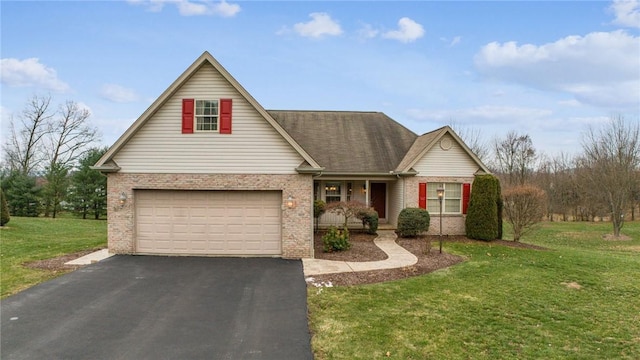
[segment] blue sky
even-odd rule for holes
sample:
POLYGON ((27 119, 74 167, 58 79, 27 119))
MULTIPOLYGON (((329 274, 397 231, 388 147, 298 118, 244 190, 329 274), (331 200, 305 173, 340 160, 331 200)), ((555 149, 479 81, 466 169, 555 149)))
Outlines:
POLYGON ((448 124, 480 132, 487 142, 512 130, 530 135, 537 150, 550 155, 580 152, 581 134, 590 126, 599 126, 613 115, 622 114, 629 121, 640 122, 640 1, 473 1, 469 2, 403 1, 161 1, 1 1, 0 6, 1 20, 1 90, 2 143, 6 140, 9 120, 18 116, 31 95, 51 95, 54 102, 75 101, 90 109, 92 123, 100 129, 104 146, 112 144, 141 113, 206 49, 267 109, 382 111, 419 135, 448 124))

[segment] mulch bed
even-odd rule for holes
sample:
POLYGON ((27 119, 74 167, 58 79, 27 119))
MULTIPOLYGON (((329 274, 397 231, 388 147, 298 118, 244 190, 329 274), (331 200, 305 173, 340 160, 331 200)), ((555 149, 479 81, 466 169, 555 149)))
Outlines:
POLYGON ((324 231, 319 231, 314 236, 314 248, 315 258, 320 259, 338 261, 355 261, 359 262, 384 260, 388 258, 387 254, 375 245, 373 241, 378 236, 354 231, 350 231, 350 242, 352 245, 350 249, 346 251, 332 252, 326 253, 323 249, 323 243, 322 236, 324 235, 324 231))
POLYGON ((76 259, 99 250, 101 249, 90 249, 54 258, 48 259, 29 262, 22 264, 29 268, 51 271, 55 273, 58 272, 67 272, 71 271, 76 270, 82 267, 84 265, 65 265, 65 263, 76 259))
MULTIPOLYGON (((466 258, 446 253, 439 253, 439 236, 426 236, 417 238, 398 238, 396 242, 415 255, 418 259, 417 263, 408 267, 392 269, 320 275, 313 275, 313 282, 309 282, 309 286, 315 286, 312 284, 331 284, 335 286, 350 286, 391 281, 425 274, 463 262, 466 258)), ((385 254, 372 242, 375 236, 367 235, 370 237, 359 236, 357 241, 352 233, 352 246, 349 250, 337 253, 324 253, 322 249, 322 234, 316 234, 315 245, 315 258, 331 260, 352 261, 374 261, 387 259, 385 254), (372 257, 367 257, 368 251, 372 251, 372 257), (379 251, 384 254, 384 258, 380 258, 379 251)), ((501 245, 519 248, 524 248, 540 250, 546 250, 546 248, 524 243, 502 240, 496 240, 488 242, 472 240, 462 236, 447 236, 443 242, 461 242, 482 245, 501 245)))

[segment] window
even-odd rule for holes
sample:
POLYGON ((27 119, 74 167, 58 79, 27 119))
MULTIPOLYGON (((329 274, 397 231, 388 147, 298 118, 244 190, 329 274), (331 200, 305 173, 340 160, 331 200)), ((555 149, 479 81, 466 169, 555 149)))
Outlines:
POLYGON ((218 131, 218 118, 219 114, 218 107, 218 100, 195 100, 195 111, 196 131, 218 131))
POLYGON ((460 214, 462 211, 462 184, 458 183, 427 183, 427 210, 432 214, 439 214, 440 209, 439 200, 437 194, 437 188, 441 186, 445 189, 443 201, 443 214, 460 214))
POLYGON ((327 182, 325 185, 325 202, 327 203, 336 202, 340 202, 341 200, 341 183, 339 182, 327 182))

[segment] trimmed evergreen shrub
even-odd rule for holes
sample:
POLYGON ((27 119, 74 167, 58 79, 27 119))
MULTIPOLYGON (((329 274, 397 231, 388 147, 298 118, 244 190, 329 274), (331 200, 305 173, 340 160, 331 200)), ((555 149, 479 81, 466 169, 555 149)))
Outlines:
POLYGON ((399 213, 398 219, 397 234, 401 237, 415 237, 429 230, 430 223, 430 216, 427 210, 419 208, 405 208, 399 213))
POLYGON ((363 226, 368 234, 376 234, 378 228, 379 218, 377 213, 374 209, 370 208, 358 213, 357 217, 362 221, 363 226))
POLYGON ((324 214, 326 209, 326 204, 324 201, 320 200, 315 200, 314 203, 314 216, 316 219, 318 218, 324 214))
POLYGON ((5 197, 4 192, 1 188, 0 190, 0 226, 4 226, 6 224, 10 221, 10 216, 7 202, 5 197))
POLYGON ((314 224, 316 233, 318 231, 318 227, 319 217, 323 215, 325 213, 326 209, 326 204, 324 201, 320 200, 315 200, 314 203, 314 214, 315 224, 314 224))
POLYGON ((323 238, 323 248, 324 252, 330 252, 348 250, 351 246, 349 239, 349 232, 347 228, 339 229, 334 226, 330 226, 323 238))
POLYGON ((499 180, 492 175, 487 174, 476 176, 472 185, 472 189, 465 224, 466 236, 472 239, 489 241, 498 238, 500 233, 499 229, 498 204, 500 200, 499 195, 499 180))

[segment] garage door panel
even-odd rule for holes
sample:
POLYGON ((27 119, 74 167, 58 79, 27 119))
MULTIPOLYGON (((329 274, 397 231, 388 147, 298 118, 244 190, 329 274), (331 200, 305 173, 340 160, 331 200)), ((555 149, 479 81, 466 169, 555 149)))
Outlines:
POLYGON ((210 255, 281 255, 281 192, 275 191, 268 192, 258 191, 174 191, 140 190, 135 193, 136 210, 137 251, 142 253, 210 255))

